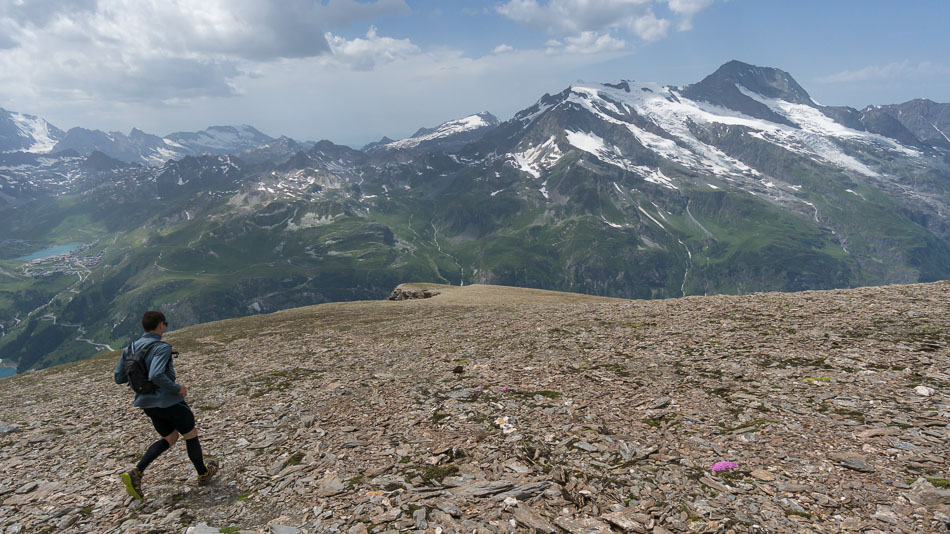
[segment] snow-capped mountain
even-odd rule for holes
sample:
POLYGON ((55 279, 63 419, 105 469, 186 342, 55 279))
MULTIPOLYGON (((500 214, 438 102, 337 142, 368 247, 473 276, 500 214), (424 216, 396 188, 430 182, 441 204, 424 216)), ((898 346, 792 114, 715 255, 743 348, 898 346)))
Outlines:
MULTIPOLYGON (((155 166, 124 164, 99 153, 11 154, 0 162, 0 258, 13 258, 52 244, 96 241, 108 260, 77 287, 75 298, 51 304, 48 313, 99 322, 83 325, 90 339, 114 340, 137 326, 134 314, 145 306, 164 305, 186 324, 330 300, 383 297, 395 284, 408 280, 513 285, 635 298, 834 288, 950 279, 950 151, 940 143, 945 105, 922 101, 863 109, 822 106, 785 71, 731 61, 696 84, 678 87, 643 82, 579 83, 541 99, 501 125, 482 115, 451 122, 401 141, 386 141, 358 150, 323 140, 308 149, 288 139, 275 140, 237 155, 199 155, 155 166), (113 301, 103 300, 117 288, 129 289, 113 301), (62 221, 82 221, 82 229, 62 221)), ((21 367, 29 368, 58 341, 22 347, 21 367)), ((36 305, 0 312, 0 320, 12 324, 36 305)), ((62 337, 62 351, 43 361, 74 356, 62 337)), ((46 328, 33 318, 17 328, 46 328)), ((156 140, 136 133, 142 143, 156 140)))
POLYGON ((498 119, 488 111, 445 122, 434 128, 420 128, 409 138, 393 141, 385 137, 378 142, 367 145, 363 149, 369 152, 376 152, 390 150, 406 150, 418 153, 435 151, 452 152, 467 144, 477 140, 499 124, 498 119))
POLYGON ((61 138, 65 135, 63 131, 39 117, 5 110, 0 107, 0 152, 6 152, 23 151, 40 153, 49 152, 61 138))
POLYGON ((160 165, 167 161, 206 153, 213 154, 233 154, 256 147, 273 139, 250 126, 216 126, 197 132, 176 132, 163 138, 134 129, 127 135, 117 132, 106 132, 81 128, 71 128, 51 151, 73 150, 84 155, 99 151, 122 161, 152 165, 160 165))
POLYGON ((213 126, 198 132, 178 132, 167 135, 164 139, 167 143, 183 147, 193 155, 205 153, 217 155, 224 154, 235 154, 239 152, 257 147, 262 144, 271 142, 275 139, 248 125, 240 125, 238 126, 213 126))
MULTIPOLYGON (((630 81, 602 84, 577 84, 555 97, 547 96, 532 107, 516 115, 515 119, 527 133, 533 123, 540 122, 556 111, 584 112, 577 120, 540 142, 528 134, 507 156, 514 166, 536 176, 555 165, 571 147, 593 154, 605 163, 648 176, 655 176, 657 169, 637 164, 636 157, 643 150, 686 169, 722 179, 751 178, 766 181, 769 176, 748 160, 710 136, 711 130, 729 129, 788 151, 817 159, 847 171, 871 177, 880 176, 872 162, 858 154, 862 148, 907 157, 921 156, 920 142, 898 124, 888 131, 852 108, 827 108, 818 104, 786 72, 732 62, 697 84, 679 88, 630 81), (840 121, 839 116, 857 116, 856 121, 840 121), (606 140, 596 133, 602 129, 610 134, 606 140)), ((672 186, 675 181, 663 180, 672 186)))

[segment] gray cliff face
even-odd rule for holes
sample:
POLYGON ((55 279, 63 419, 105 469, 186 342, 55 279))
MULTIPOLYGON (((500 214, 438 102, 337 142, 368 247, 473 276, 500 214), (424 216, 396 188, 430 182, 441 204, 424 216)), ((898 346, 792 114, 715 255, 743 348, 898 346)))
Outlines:
POLYGON ((916 99, 901 104, 878 106, 870 106, 867 110, 877 109, 892 116, 917 137, 932 146, 950 149, 950 103, 938 103, 925 99, 916 99))

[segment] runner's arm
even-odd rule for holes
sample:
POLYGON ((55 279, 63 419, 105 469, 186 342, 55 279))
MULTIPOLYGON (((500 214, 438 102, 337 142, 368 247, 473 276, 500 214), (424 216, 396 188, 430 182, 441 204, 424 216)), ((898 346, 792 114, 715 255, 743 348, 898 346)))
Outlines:
POLYGON ((166 343, 159 343, 153 350, 154 352, 151 358, 151 363, 149 369, 149 380, 161 389, 168 390, 174 392, 180 392, 181 388, 177 383, 172 380, 166 371, 168 367, 171 356, 171 347, 166 343))
POLYGON ((128 382, 128 378, 125 372, 126 350, 123 350, 117 363, 114 373, 114 379, 117 384, 123 384, 128 382))

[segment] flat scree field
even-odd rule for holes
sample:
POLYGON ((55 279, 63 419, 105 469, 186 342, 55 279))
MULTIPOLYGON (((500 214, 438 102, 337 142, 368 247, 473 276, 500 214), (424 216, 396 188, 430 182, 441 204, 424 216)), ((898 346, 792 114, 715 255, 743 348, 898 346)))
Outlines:
POLYGON ((165 336, 181 354, 174 364, 197 416, 204 452, 222 461, 223 471, 212 485, 199 487, 182 443, 162 455, 144 475, 145 503, 132 502, 116 475, 135 463, 156 436, 145 416, 131 406, 131 391, 111 381, 117 352, 0 381, 0 532, 82 532, 201 533, 528 532, 551 533, 644 532, 947 532, 950 519, 950 478, 947 449, 950 414, 950 282, 844 290, 634 301, 494 286, 455 287, 407 283, 404 289, 429 289, 440 294, 420 300, 335 303, 189 327, 165 336))

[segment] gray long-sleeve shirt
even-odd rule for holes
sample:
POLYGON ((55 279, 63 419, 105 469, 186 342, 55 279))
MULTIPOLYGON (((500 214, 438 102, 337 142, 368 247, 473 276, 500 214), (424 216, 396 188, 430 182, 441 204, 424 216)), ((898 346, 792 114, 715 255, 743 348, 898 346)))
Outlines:
MULTIPOLYGON (((183 397, 179 395, 182 387, 175 382, 176 375, 174 370, 170 344, 164 343, 157 343, 150 350, 146 357, 145 362, 149 370, 149 380, 157 386, 157 390, 149 394, 142 394, 136 393, 133 405, 142 408, 164 408, 172 406, 182 401, 183 397)), ((123 351, 114 371, 114 379, 117 384, 123 384, 128 382, 128 378, 125 374, 125 363, 127 351, 123 351)), ((141 338, 132 343, 132 351, 154 341, 159 341, 162 337, 153 333, 145 333, 141 338)))

